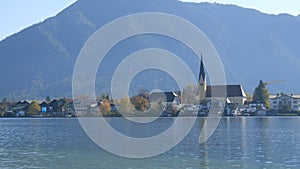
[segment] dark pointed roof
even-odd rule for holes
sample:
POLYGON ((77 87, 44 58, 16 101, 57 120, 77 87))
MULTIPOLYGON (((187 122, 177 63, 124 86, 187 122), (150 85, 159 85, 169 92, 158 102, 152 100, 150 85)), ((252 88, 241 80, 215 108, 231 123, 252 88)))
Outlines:
POLYGON ((214 97, 223 97, 225 95, 228 97, 246 97, 245 93, 241 85, 218 85, 214 86, 207 86, 206 98, 207 96, 208 98, 212 97, 212 89, 213 91, 214 97), (225 90, 225 93, 224 92, 225 90))
POLYGON ((205 70, 203 62, 203 57, 201 56, 200 68, 199 77, 198 81, 200 81, 201 77, 204 81, 205 77, 205 70))
POLYGON ((149 98, 150 102, 156 102, 160 101, 165 102, 173 102, 178 95, 174 92, 151 92, 149 98))

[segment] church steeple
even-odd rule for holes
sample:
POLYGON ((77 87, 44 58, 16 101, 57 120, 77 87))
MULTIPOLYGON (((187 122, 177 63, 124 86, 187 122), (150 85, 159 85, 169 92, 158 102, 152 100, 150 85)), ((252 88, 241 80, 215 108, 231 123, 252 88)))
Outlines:
POLYGON ((201 55, 200 69, 198 81, 199 82, 202 80, 200 79, 205 80, 206 79, 205 75, 205 71, 203 62, 203 58, 201 55))
POLYGON ((200 69, 198 83, 198 95, 200 98, 200 100, 205 100, 206 98, 206 83, 205 68, 203 62, 203 58, 201 55, 200 69))

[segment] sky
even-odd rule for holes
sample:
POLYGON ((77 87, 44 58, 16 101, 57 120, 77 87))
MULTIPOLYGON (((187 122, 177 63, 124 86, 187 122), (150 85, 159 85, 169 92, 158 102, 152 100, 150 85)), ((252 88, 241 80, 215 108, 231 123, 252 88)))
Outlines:
POLYGON ((43 21, 49 17, 54 16, 61 11, 76 1, 77 0, 0 0, 0 40, 1 40, 8 36, 34 24, 43 21))
MULTIPOLYGON (((34 24, 42 21, 49 17, 54 16, 62 10, 67 7, 71 4, 77 0, 0 0, 0 40, 1 40, 21 30, 34 24)), ((265 13, 273 14, 286 13, 296 16, 300 13, 300 0, 182 0, 182 1, 205 2, 215 2, 225 4, 233 4, 244 7, 256 9, 265 13)))

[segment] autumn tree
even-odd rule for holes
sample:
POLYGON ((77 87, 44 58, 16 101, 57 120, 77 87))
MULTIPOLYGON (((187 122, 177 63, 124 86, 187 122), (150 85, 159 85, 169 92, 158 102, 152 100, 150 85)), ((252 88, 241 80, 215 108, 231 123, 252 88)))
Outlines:
POLYGON ((148 90, 144 89, 140 89, 138 92, 138 96, 140 96, 146 99, 150 98, 149 97, 149 93, 148 90))
POLYGON ((30 116, 36 115, 37 113, 41 111, 41 108, 39 104, 35 101, 34 101, 29 105, 27 114, 30 116))
POLYGON ((110 101, 106 99, 102 99, 102 101, 100 103, 99 110, 100 108, 100 113, 104 116, 109 116, 111 109, 110 105, 110 101))
POLYGON ((143 96, 139 95, 140 96, 135 96, 131 98, 131 102, 136 110, 144 112, 148 110, 149 106, 149 102, 148 99, 144 98, 143 96))
POLYGON ((253 101, 258 103, 262 103, 268 108, 270 108, 269 97, 270 94, 269 94, 268 90, 265 85, 265 84, 261 79, 258 86, 258 87, 255 88, 253 95, 253 101))

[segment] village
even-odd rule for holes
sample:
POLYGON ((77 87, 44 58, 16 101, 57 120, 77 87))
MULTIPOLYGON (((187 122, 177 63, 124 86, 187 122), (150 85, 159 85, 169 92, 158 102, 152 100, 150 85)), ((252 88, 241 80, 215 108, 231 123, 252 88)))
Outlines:
POLYGON ((56 98, 52 100, 39 101, 31 100, 24 100, 16 102, 12 102, 6 101, 6 98, 3 99, 2 103, 0 103, 0 117, 62 117, 71 116, 75 114, 75 110, 73 104, 73 100, 68 98, 62 97, 64 98, 56 98))
POLYGON ((147 111, 151 107, 155 107, 162 117, 177 116, 180 114, 184 116, 194 115, 201 116, 208 116, 210 108, 218 106, 225 109, 219 113, 223 116, 283 116, 300 115, 300 95, 292 94, 288 95, 283 93, 273 95, 269 95, 266 88, 266 84, 261 80, 251 99, 246 95, 241 85, 207 85, 204 65, 201 59, 199 77, 197 86, 189 86, 182 92, 153 92, 149 93, 145 92, 132 97, 121 98, 113 101, 108 95, 102 95, 97 98, 97 102, 93 101, 84 104, 80 103, 80 99, 74 99, 65 97, 52 99, 48 96, 43 100, 38 101, 32 100, 25 100, 14 102, 8 101, 5 97, 0 104, 0 117, 62 117, 89 116, 93 116, 100 113, 104 116, 121 116, 121 111, 128 109, 131 105, 142 114, 128 113, 132 116, 152 116, 151 111, 147 111), (265 98, 257 97, 262 94, 265 98), (74 101, 77 106, 75 111, 74 101))

